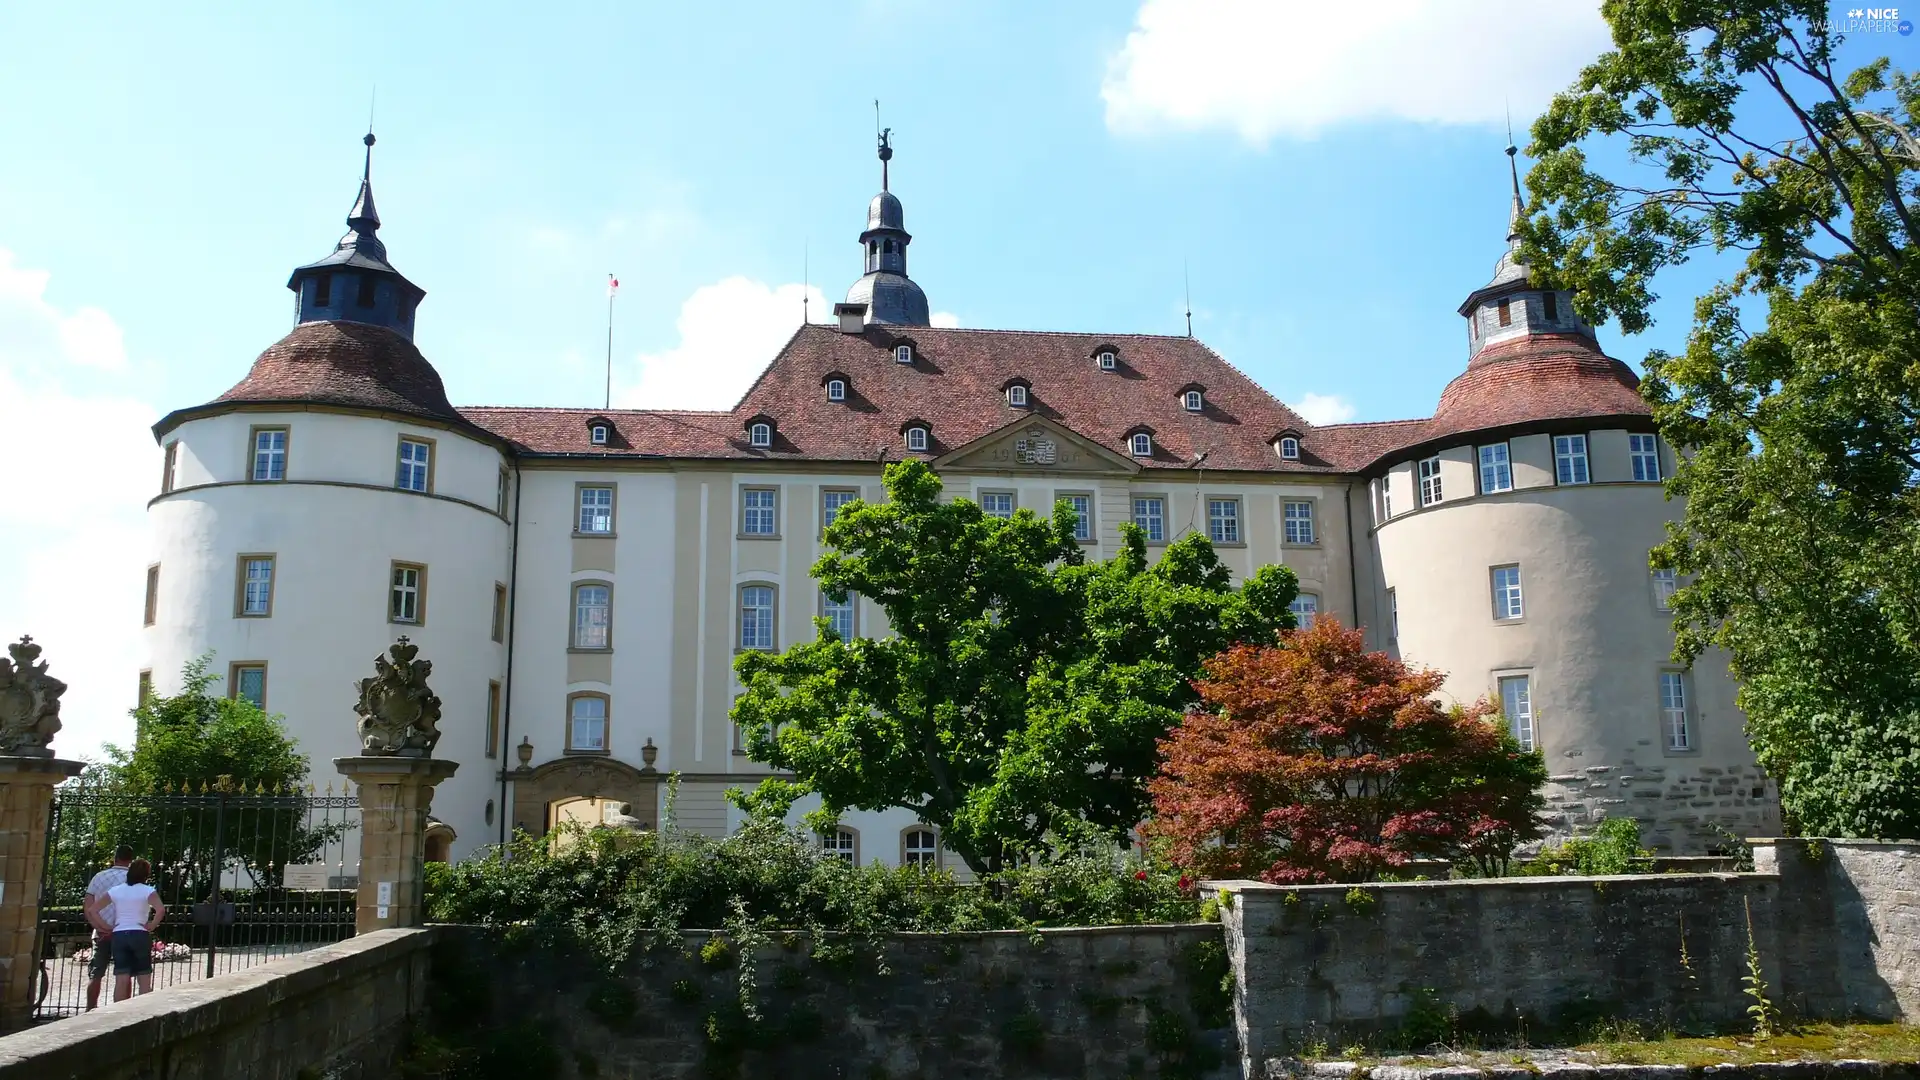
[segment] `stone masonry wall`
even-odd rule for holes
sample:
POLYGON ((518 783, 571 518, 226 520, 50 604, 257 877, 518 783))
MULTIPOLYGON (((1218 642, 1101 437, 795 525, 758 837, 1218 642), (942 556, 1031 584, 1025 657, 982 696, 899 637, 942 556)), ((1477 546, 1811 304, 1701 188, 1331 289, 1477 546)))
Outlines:
POLYGON ((1757 765, 1722 767, 1696 765, 1682 758, 1664 758, 1656 764, 1634 764, 1631 754, 1624 766, 1598 766, 1550 775, 1545 791, 1549 843, 1587 832, 1606 818, 1633 817, 1640 822, 1643 844, 1660 852, 1701 853, 1726 847, 1729 833, 1740 837, 1773 835, 1781 828, 1777 792, 1757 765))
POLYGON ((322 1080, 378 1080, 393 1075, 409 1019, 421 1011, 428 982, 429 949, 435 930, 383 930, 241 971, 174 987, 0 1038, 0 1080, 322 1080))
POLYGON ((1755 870, 1778 876, 1781 883, 1778 908, 1783 975, 1797 993, 1793 1003, 1812 1016, 1920 1017, 1920 844, 1909 842, 1781 839, 1754 842, 1755 870))
POLYGON ((876 948, 858 939, 836 939, 823 951, 802 936, 775 934, 761 949, 753 969, 755 1021, 740 1012, 740 957, 706 933, 688 933, 683 948, 644 952, 615 976, 602 975, 589 959, 503 946, 476 928, 452 928, 435 951, 436 1002, 433 1029, 440 1038, 519 1041, 510 1053, 558 1070, 537 1075, 618 1077, 646 1080, 720 1075, 808 1080, 815 1078, 1071 1077, 1104 1080, 1124 1078, 1237 1076, 1225 953, 1218 924, 886 937, 876 948))

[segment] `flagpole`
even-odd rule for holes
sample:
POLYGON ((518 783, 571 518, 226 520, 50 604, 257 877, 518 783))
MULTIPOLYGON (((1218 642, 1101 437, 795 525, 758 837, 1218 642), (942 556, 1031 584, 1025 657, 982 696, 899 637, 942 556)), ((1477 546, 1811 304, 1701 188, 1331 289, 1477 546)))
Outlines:
POLYGON ((609 273, 606 361, 606 384, 604 408, 610 410, 611 404, 611 353, 613 338, 613 304, 617 289, 617 280, 609 273))

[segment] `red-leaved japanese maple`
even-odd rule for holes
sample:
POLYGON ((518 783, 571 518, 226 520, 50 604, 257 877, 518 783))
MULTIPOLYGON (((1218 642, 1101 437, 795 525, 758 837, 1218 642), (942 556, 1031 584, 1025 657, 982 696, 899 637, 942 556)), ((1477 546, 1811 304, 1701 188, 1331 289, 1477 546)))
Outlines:
POLYGON ((1485 699, 1470 706, 1443 706, 1434 699, 1446 676, 1412 667, 1382 652, 1366 652, 1362 635, 1323 615, 1308 629, 1286 632, 1277 646, 1240 645, 1209 660, 1197 688, 1202 700, 1160 744, 1164 763, 1150 787, 1156 814, 1146 829, 1167 840, 1174 863, 1211 877, 1254 877, 1277 884, 1369 880, 1419 857, 1471 862, 1484 873, 1501 873, 1516 844, 1541 836, 1539 788, 1547 774, 1540 754, 1521 750, 1485 699))

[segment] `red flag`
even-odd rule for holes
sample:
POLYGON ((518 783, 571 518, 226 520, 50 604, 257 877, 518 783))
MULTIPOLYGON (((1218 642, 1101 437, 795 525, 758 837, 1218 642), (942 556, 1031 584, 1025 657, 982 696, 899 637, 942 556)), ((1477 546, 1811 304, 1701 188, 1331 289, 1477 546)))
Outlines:
POLYGON ((615 276, 609 273, 608 278, 608 297, 611 299, 616 295, 619 288, 619 282, 615 276))

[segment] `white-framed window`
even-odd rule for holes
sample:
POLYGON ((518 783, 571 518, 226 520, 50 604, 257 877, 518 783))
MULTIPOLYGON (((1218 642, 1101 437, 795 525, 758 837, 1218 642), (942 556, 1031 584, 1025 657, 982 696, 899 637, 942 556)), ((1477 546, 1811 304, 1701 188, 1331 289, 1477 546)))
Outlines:
POLYGON ((775 591, 769 585, 746 585, 739 589, 739 648, 743 650, 751 649, 770 650, 774 648, 775 591))
POLYGON ((751 447, 764 448, 771 446, 772 430, 771 425, 763 422, 758 422, 749 426, 749 440, 751 447))
POLYGON ((265 705, 267 666, 263 663, 236 663, 230 665, 229 686, 229 697, 250 702, 257 707, 264 709, 265 705))
POLYGON ((1279 439, 1279 455, 1284 460, 1298 460, 1300 456, 1300 442, 1296 437, 1287 436, 1279 439))
POLYGON ((981 492, 980 505, 983 513, 988 516, 1009 520, 1013 515, 1015 498, 1012 492, 990 492, 981 492))
POLYGON ((163 474, 161 488, 161 494, 170 493, 175 488, 179 444, 178 439, 166 442, 163 451, 163 474))
POLYGON ((1513 488, 1509 443, 1502 442, 1478 447, 1480 487, 1482 493, 1508 492, 1513 488))
POLYGON ((907 450, 915 452, 925 452, 928 445, 928 431, 925 427, 914 426, 905 430, 905 445, 907 450))
POLYGON ((595 424, 590 426, 590 442, 594 445, 606 445, 609 440, 609 429, 607 425, 601 424, 595 424))
POLYGON ((1660 701, 1666 748, 1672 751, 1687 751, 1693 748, 1689 718, 1685 673, 1677 671, 1667 671, 1660 674, 1660 701))
POLYGON ((496 513, 503 518, 508 517, 511 482, 509 471, 504 465, 498 471, 496 497, 496 513))
POLYGON ((390 585, 389 622, 419 625, 424 619, 425 567, 417 564, 396 563, 392 564, 390 585))
POLYGON ((431 459, 431 444, 423 441, 402 438, 399 443, 396 485, 399 489, 424 493, 429 490, 431 459))
POLYGON ((1165 501, 1162 497, 1143 496, 1132 499, 1132 510, 1134 523, 1142 529, 1148 542, 1163 542, 1165 538, 1165 501))
POLYGON ((606 649, 610 647, 610 587, 602 584, 587 583, 574 586, 574 610, 572 647, 578 649, 606 649))
POLYGON ((609 704, 607 696, 593 693, 578 693, 569 697, 568 716, 568 751, 605 752, 608 748, 609 704))
POLYGON ((896 362, 903 364, 911 364, 914 358, 912 345, 907 344, 900 344, 895 347, 894 356, 896 362))
POLYGON ((838 858, 850 865, 856 864, 857 858, 857 836, 852 830, 845 828, 837 828, 831 832, 821 834, 821 849, 827 856, 838 858))
POLYGON ((1381 516, 1382 521, 1389 520, 1393 515, 1391 492, 1391 475, 1380 477, 1379 484, 1381 516))
POLYGON ((822 530, 833 524, 841 510, 859 497, 859 492, 849 489, 829 489, 823 489, 821 507, 822 530))
POLYGON ((1530 678, 1527 674, 1499 677, 1498 686, 1502 708, 1509 724, 1510 732, 1523 750, 1530 751, 1535 749, 1535 735, 1530 690, 1530 678))
POLYGON ((1029 404, 1028 387, 1016 384, 1007 387, 1006 394, 1008 405, 1016 407, 1025 407, 1029 404))
POLYGON ((1665 612, 1672 609, 1672 598, 1678 588, 1677 573, 1674 569, 1654 569, 1650 572, 1654 600, 1657 610, 1665 612))
POLYGON ((1059 496, 1059 500, 1067 502, 1075 515, 1074 536, 1076 540, 1087 541, 1092 540, 1094 527, 1091 496, 1086 495, 1072 494, 1059 496))
POLYGON ((1442 500, 1441 459, 1436 456, 1419 461, 1418 469, 1420 505, 1425 506, 1434 504, 1442 500))
POLYGON ((1313 503, 1308 501, 1283 501, 1284 537, 1285 544, 1310 545, 1316 542, 1313 515, 1313 503))
POLYGON ((839 379, 829 379, 826 384, 827 400, 834 402, 840 402, 846 400, 846 381, 839 379))
POLYGON ((1557 481, 1561 484, 1585 484, 1589 482, 1586 435, 1554 436, 1557 481))
POLYGON ((1137 433, 1130 437, 1130 450, 1133 456, 1148 457, 1153 453, 1152 435, 1145 433, 1137 433))
POLYGON ((1632 477, 1635 481, 1650 482, 1657 482, 1662 479, 1657 436, 1649 434, 1629 434, 1629 447, 1631 462, 1632 477))
POLYGON ((777 534, 777 488, 743 488, 741 494, 741 534, 748 536, 773 536, 777 534))
POLYGON ((1398 636, 1398 621, 1397 590, 1390 588, 1386 591, 1389 608, 1390 624, 1390 639, 1397 642, 1398 636))
POLYGON ((852 641, 856 633, 856 599, 854 594, 849 592, 844 601, 837 602, 823 590, 821 597, 821 612, 833 633, 843 641, 852 641))
POLYGON ((1201 412, 1204 407, 1204 397, 1201 390, 1188 390, 1183 395, 1183 405, 1186 410, 1192 412, 1201 412))
POLYGON ((243 617, 267 617, 271 615, 275 558, 270 555, 251 555, 240 558, 240 594, 237 614, 243 617))
POLYGON ((1491 575, 1494 616, 1496 620, 1516 620, 1522 618, 1524 613, 1520 570, 1517 565, 1492 567, 1491 575))
MULTIPOLYGON (((256 428, 253 435, 252 479, 256 482, 280 481, 286 479, 287 449, 288 430, 284 428, 256 428)), ((423 475, 421 481, 422 486, 413 490, 425 490, 423 475)))
POLYGON ((614 489, 609 486, 580 486, 578 490, 578 516, 577 531, 583 534, 611 534, 614 526, 613 508, 614 504, 614 489))
POLYGON ((1097 356, 1097 363, 1100 369, 1110 371, 1115 369, 1117 365, 1117 358, 1115 353, 1111 351, 1101 351, 1097 356))
POLYGON ((930 870, 938 867, 938 836, 932 829, 921 826, 908 828, 903 834, 902 865, 930 870))
POLYGON ((1302 629, 1310 628, 1317 620, 1319 599, 1316 594, 1299 593, 1289 606, 1289 610, 1294 614, 1297 626, 1302 629))
POLYGON ((1240 542, 1240 510, 1239 499, 1208 499, 1208 521, 1209 539, 1216 544, 1236 544, 1240 542))

